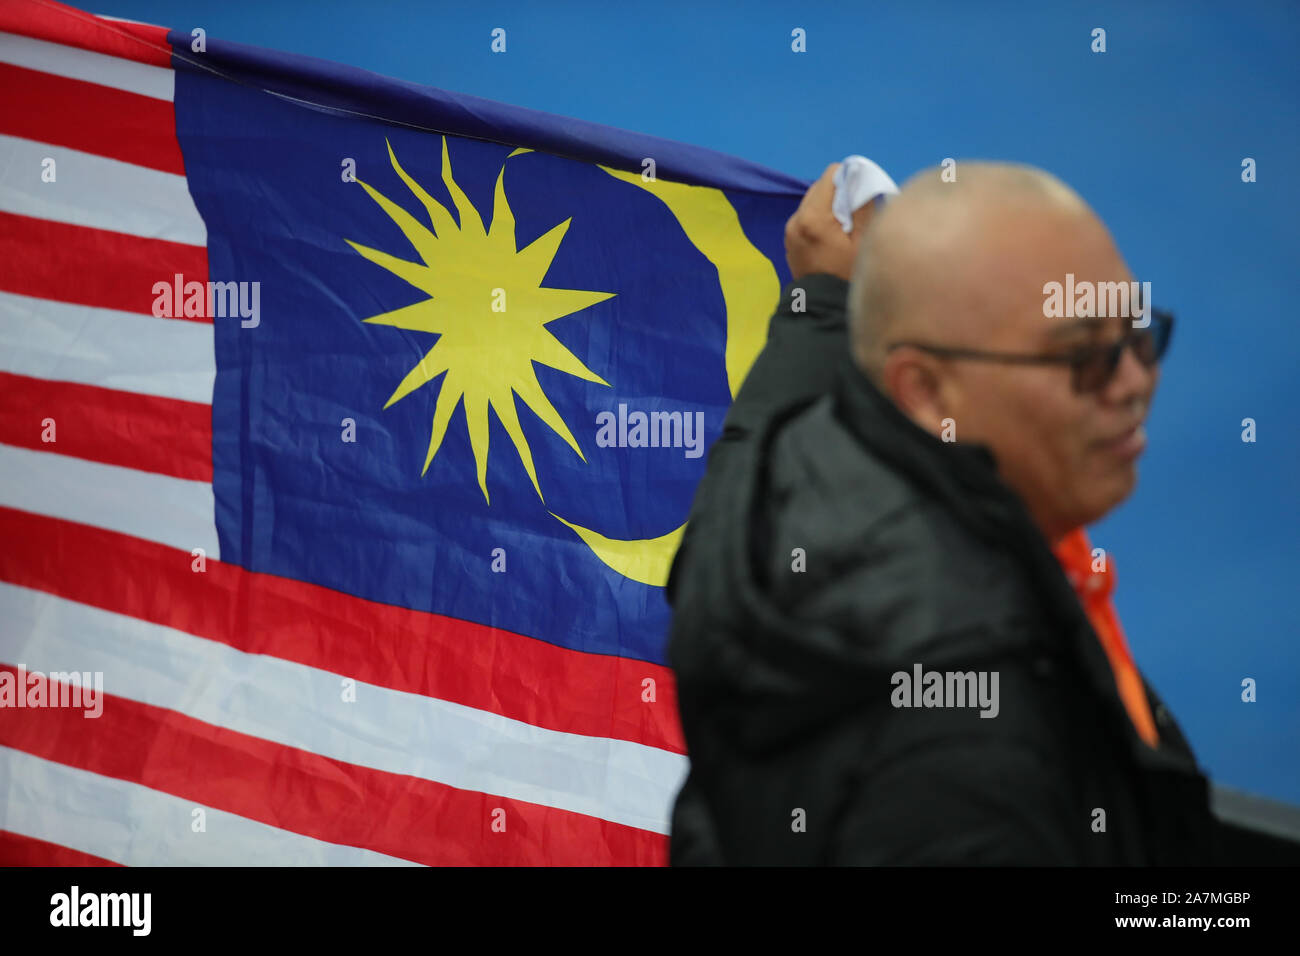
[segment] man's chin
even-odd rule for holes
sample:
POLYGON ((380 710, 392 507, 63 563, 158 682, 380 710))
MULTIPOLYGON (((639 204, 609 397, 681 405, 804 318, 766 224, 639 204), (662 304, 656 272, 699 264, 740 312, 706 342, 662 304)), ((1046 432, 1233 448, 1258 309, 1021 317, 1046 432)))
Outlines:
POLYGON ((1080 526, 1090 525, 1102 519, 1131 496, 1137 485, 1137 468, 1134 462, 1112 472, 1104 483, 1094 486, 1095 493, 1086 510, 1087 518, 1079 522, 1080 526))

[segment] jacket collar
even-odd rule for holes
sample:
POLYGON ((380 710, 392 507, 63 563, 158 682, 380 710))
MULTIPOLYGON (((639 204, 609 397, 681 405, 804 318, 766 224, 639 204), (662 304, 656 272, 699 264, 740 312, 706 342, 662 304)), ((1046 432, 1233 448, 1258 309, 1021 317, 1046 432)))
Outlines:
POLYGON ((982 536, 1005 541, 1009 525, 1023 534, 1027 529, 1041 539, 1021 501, 998 476, 995 457, 987 446, 943 441, 916 425, 859 369, 848 354, 844 354, 836 371, 835 397, 837 418, 852 434, 876 456, 932 496, 938 497, 965 523, 982 536))
POLYGON ((837 370, 833 390, 836 418, 868 450, 919 489, 942 502, 957 519, 993 546, 1010 551, 1023 565, 1050 618, 1056 620, 1065 645, 1102 701, 1117 734, 1128 742, 1130 752, 1140 764, 1150 767, 1175 767, 1185 772, 1194 766, 1194 756, 1182 748, 1153 750, 1140 739, 1118 694, 1112 669, 1104 650, 1055 553, 1030 516, 1019 496, 998 476, 995 456, 986 446, 942 441, 912 422, 845 354, 837 370))

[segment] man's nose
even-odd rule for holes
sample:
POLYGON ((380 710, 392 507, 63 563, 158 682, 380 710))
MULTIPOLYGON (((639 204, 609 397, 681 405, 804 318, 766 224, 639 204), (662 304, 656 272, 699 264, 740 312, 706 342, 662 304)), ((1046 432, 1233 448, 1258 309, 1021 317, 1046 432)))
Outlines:
POLYGON ((1147 367, 1137 358, 1134 348, 1130 346, 1122 350, 1118 365, 1114 374, 1104 390, 1104 396, 1107 402, 1122 404, 1130 402, 1136 397, 1147 397, 1154 388, 1158 372, 1158 365, 1147 367))

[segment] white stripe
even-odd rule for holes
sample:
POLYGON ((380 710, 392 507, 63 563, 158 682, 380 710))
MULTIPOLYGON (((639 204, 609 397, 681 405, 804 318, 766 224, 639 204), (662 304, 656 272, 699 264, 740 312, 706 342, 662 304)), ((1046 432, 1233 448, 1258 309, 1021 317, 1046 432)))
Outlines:
POLYGON ((147 316, 0 292, 0 371, 37 378, 71 382, 211 405, 215 380, 214 331, 213 324, 147 316))
MULTIPOLYGON (((201 547, 209 559, 218 556, 219 546, 215 525, 215 505, 211 484, 94 462, 45 451, 38 451, 0 444, 0 505, 90 525, 149 540, 188 552, 201 547)), ((105 555, 103 560, 117 560, 113 555, 105 555)), ((177 560, 190 560, 183 554, 177 560)))
POLYGON ((99 19, 108 21, 141 25, 161 28, 161 25, 143 21, 103 14, 91 14, 99 19))
POLYGON ((53 762, 21 751, 0 746, 0 828, 131 866, 413 866, 418 864, 361 848, 331 843, 285 830, 218 809, 204 808, 205 832, 193 832, 194 810, 202 805, 137 784, 53 762))
MULTIPOLYGON (((10 33, 0 33, 0 62, 20 67, 114 88, 166 101, 174 101, 175 73, 170 67, 161 67, 10 33)), ((30 95, 32 91, 13 91, 11 95, 30 95)))
POLYGON ((0 212, 204 247, 207 241, 206 227, 191 198, 185 177, 71 149, 0 134, 0 212), (56 181, 43 183, 41 176, 44 159, 54 159, 56 181))
MULTIPOLYGON (((357 682, 355 703, 342 700, 343 676, 267 655, 243 653, 225 644, 14 585, 0 583, 0 661, 38 671, 102 671, 105 692, 178 712, 211 724, 353 764, 580 813, 660 833, 668 832, 672 801, 685 776, 687 764, 684 756, 638 743, 544 729, 493 713, 415 694, 357 682)), ((99 719, 113 719, 107 708, 99 719)))

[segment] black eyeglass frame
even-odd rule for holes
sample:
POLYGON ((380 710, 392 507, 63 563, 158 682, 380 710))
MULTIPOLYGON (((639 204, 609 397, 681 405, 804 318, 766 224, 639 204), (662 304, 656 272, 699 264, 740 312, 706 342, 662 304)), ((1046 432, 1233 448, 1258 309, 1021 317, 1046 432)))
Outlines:
POLYGON ((1115 342, 1102 345, 1087 345, 1061 353, 1032 355, 936 345, 912 341, 895 342, 887 346, 887 352, 904 347, 915 348, 940 357, 1038 365, 1054 364, 1071 366, 1073 375, 1072 385, 1077 393, 1087 393, 1101 390, 1111 381, 1120 362, 1124 349, 1132 346, 1136 357, 1148 369, 1159 363, 1166 353, 1171 339, 1175 315, 1168 310, 1152 308, 1149 325, 1142 328, 1131 328, 1115 342))

